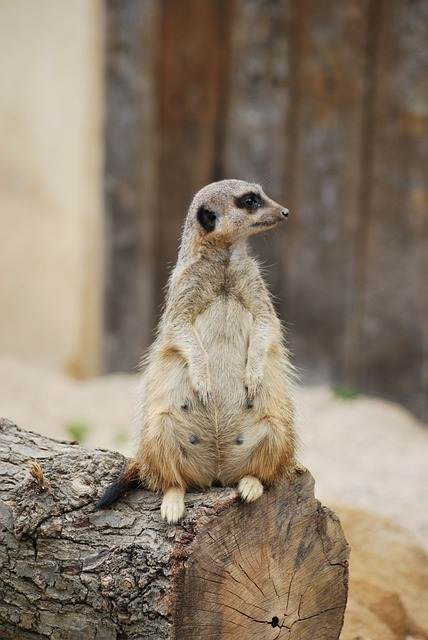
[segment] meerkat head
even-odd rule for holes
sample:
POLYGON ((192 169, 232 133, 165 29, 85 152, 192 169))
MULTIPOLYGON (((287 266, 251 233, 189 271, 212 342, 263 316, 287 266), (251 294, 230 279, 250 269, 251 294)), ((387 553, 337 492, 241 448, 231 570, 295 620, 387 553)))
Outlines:
POLYGON ((209 185, 200 190, 195 196, 190 207, 187 220, 193 231, 202 243, 226 247, 255 234, 272 228, 288 217, 288 210, 268 197, 259 185, 238 180, 223 180, 209 185))

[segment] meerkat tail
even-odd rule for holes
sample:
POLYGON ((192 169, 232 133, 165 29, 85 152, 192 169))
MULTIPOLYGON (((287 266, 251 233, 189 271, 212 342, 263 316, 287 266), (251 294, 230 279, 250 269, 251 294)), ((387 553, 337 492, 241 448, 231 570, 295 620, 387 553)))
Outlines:
POLYGON ((112 483, 103 493, 95 506, 95 510, 104 508, 109 506, 119 499, 122 495, 131 490, 139 487, 141 483, 138 466, 136 462, 132 461, 119 476, 117 480, 112 483))

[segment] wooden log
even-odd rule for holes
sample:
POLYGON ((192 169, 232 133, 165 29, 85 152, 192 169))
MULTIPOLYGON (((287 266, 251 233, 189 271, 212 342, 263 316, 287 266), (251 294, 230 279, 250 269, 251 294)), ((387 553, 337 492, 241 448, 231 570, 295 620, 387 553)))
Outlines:
POLYGON ((1 487, 0 492, 0 637, 4 640, 17 639, 85 640, 136 639, 192 639, 251 638, 339 639, 347 596, 348 562, 349 550, 337 517, 314 498, 312 476, 307 472, 297 474, 277 488, 266 492, 258 502, 248 505, 240 503, 233 488, 191 493, 187 496, 187 516, 180 525, 172 527, 160 521, 159 496, 141 489, 126 497, 111 510, 95 512, 92 507, 102 488, 115 476, 126 461, 118 452, 85 449, 77 444, 52 440, 20 429, 8 420, 0 420, 1 487))

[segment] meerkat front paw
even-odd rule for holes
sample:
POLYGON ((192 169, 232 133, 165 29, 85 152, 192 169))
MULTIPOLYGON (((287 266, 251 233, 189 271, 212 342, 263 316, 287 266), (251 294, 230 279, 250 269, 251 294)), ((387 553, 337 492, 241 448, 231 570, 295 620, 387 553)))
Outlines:
POLYGON ((253 502, 260 498, 263 493, 263 486, 261 482, 256 478, 252 476, 245 476, 239 481, 238 488, 238 492, 242 500, 246 502, 253 502))
POLYGON ((184 489, 180 488, 171 488, 166 491, 163 498, 161 506, 161 515, 162 519, 167 521, 170 524, 175 524, 184 517, 185 511, 184 497, 185 493, 184 489))
POLYGON ((247 372, 244 379, 244 384, 246 388, 247 392, 247 398, 250 400, 254 400, 255 396, 259 393, 261 387, 262 381, 262 374, 255 372, 247 372))
POLYGON ((194 382, 193 386, 194 390, 202 404, 205 405, 211 400, 211 393, 208 381, 200 379, 194 382))

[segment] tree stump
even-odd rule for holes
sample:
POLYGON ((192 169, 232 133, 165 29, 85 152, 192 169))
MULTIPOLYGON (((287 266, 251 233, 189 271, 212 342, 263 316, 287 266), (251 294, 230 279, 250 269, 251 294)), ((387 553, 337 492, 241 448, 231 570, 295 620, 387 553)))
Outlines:
POLYGON ((48 638, 52 640, 153 640, 276 639, 334 640, 340 637, 347 595, 349 549, 337 517, 314 498, 312 477, 308 472, 298 473, 278 487, 268 491, 254 504, 241 504, 234 489, 228 488, 186 494, 187 516, 179 526, 169 526, 160 520, 160 496, 142 489, 128 495, 112 509, 94 512, 93 506, 102 489, 117 476, 127 460, 118 453, 86 449, 76 443, 53 440, 22 430, 7 420, 0 420, 0 639, 24 640, 48 638))

